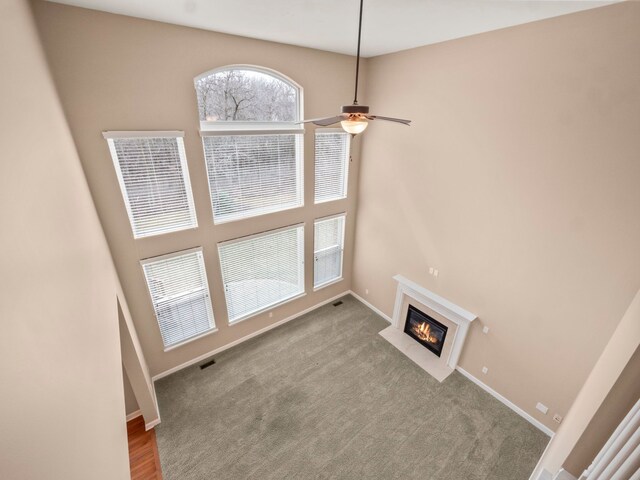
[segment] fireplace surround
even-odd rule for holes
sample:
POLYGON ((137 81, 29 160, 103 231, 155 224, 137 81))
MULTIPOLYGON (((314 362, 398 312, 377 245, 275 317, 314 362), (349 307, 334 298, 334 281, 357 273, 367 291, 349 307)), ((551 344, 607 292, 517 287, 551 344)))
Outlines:
POLYGON ((447 378, 455 369, 458 363, 469 327, 477 316, 401 275, 397 275, 393 277, 398 283, 392 321, 392 325, 379 332, 381 336, 440 382, 447 378), (415 323, 421 324, 425 320, 431 319, 429 332, 425 333, 426 327, 415 332, 415 323), (433 335, 435 342, 421 341, 419 337, 430 339, 433 335), (435 345, 436 352, 424 343, 435 345))

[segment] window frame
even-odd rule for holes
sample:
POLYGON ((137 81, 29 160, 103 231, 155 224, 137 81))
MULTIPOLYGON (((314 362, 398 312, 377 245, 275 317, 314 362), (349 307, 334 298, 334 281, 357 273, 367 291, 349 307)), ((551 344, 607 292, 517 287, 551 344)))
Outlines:
POLYGON ((306 296, 305 259, 305 222, 298 223, 257 233, 235 238, 218 243, 218 253, 222 286, 225 293, 225 307, 227 310, 227 321, 229 326, 233 326, 277 307, 306 296), (292 296, 263 306, 257 309, 248 312, 232 320, 229 311, 227 300, 227 290, 225 278, 225 268, 222 259, 221 247, 232 244, 242 242, 288 230, 298 229, 301 228, 300 236, 300 240, 297 245, 297 257, 302 260, 297 264, 298 270, 299 280, 302 290, 292 296))
MULTIPOLYGON (((146 258, 139 261, 149 300, 151 304, 163 347, 163 351, 167 352, 214 333, 218 332, 213 311, 213 304, 204 257, 204 252, 202 246, 165 254, 146 258), (156 308, 156 304, 153 298, 147 275, 145 269, 145 265, 156 263, 178 257, 190 255, 199 252, 202 263, 203 278, 204 282, 203 289, 208 300, 206 303, 209 323, 210 328, 204 331, 192 336, 171 344, 165 345, 156 308)), ((179 298, 194 292, 189 292, 172 297, 179 298)))
POLYGON ((208 134, 202 136, 202 142, 205 161, 205 165, 209 195, 209 204, 212 210, 213 221, 214 225, 219 225, 232 222, 247 220, 264 215, 268 215, 304 207, 304 139, 298 133, 287 130, 269 132, 263 131, 251 131, 250 133, 230 131, 231 132, 208 132, 208 134), (269 208, 264 206, 262 209, 254 209, 250 215, 243 213, 227 214, 222 217, 217 217, 213 207, 212 184, 209 174, 209 167, 206 152, 205 137, 214 136, 231 136, 235 135, 242 136, 283 135, 294 134, 297 167, 296 170, 296 182, 297 190, 296 194, 299 199, 299 203, 283 207, 282 206, 269 208))
POLYGON ((186 150, 184 144, 184 131, 104 131, 102 134, 107 143, 118 181, 123 201, 126 209, 133 238, 136 240, 143 238, 153 237, 198 228, 198 222, 186 154, 186 150), (135 219, 120 162, 116 152, 115 141, 119 139, 136 139, 138 138, 175 138, 179 155, 182 177, 187 199, 187 203, 190 214, 193 220, 193 224, 182 228, 162 229, 161 231, 141 234, 136 232, 137 228, 135 224, 135 219))
POLYGON ((226 121, 221 122, 217 121, 199 121, 201 136, 207 132, 232 131, 244 130, 255 131, 283 130, 284 129, 295 130, 299 133, 304 133, 304 128, 300 122, 304 117, 304 94, 302 86, 289 77, 273 69, 256 65, 248 64, 231 64, 212 69, 194 77, 194 87, 197 95, 197 90, 198 82, 204 78, 224 71, 233 70, 245 70, 268 75, 277 79, 289 85, 295 89, 297 93, 296 115, 297 121, 289 122, 256 122, 236 121, 232 122, 226 121))
MULTIPOLYGON (((314 220, 314 227, 313 234, 314 232, 313 255, 313 273, 314 279, 313 292, 317 291, 341 281, 344 279, 344 256, 346 232, 347 211, 319 218, 314 220), (340 275, 337 277, 316 285, 315 282, 315 272, 317 260, 316 255, 319 251, 316 250, 316 242, 315 240, 316 224, 330 221, 337 218, 342 218, 342 233, 340 243, 340 275)), ((328 248, 321 250, 323 251, 328 250, 328 248)))
POLYGON ((208 70, 194 78, 194 86, 197 98, 198 82, 204 78, 224 71, 235 70, 244 70, 264 74, 275 78, 285 83, 295 89, 297 94, 296 121, 288 122, 281 122, 213 121, 199 120, 201 138, 209 193, 209 201, 212 211, 213 223, 215 225, 244 220, 298 208, 304 207, 305 203, 304 168, 304 137, 305 131, 304 126, 301 122, 304 117, 304 94, 302 86, 290 78, 275 70, 265 67, 247 64, 232 64, 208 70), (300 200, 299 204, 283 208, 269 209, 261 213, 228 215, 221 219, 217 217, 213 206, 214 200, 212 195, 211 182, 205 143, 205 138, 209 136, 231 136, 233 135, 249 136, 272 135, 295 135, 295 146, 297 170, 296 178, 297 192, 300 200))
POLYGON ((347 199, 348 197, 348 185, 351 154, 351 144, 352 136, 340 128, 317 128, 314 132, 314 197, 313 201, 315 206, 316 205, 347 199), (339 134, 337 133, 344 134, 347 142, 346 149, 346 155, 344 169, 344 195, 342 196, 317 201, 316 197, 316 188, 318 180, 317 171, 316 172, 317 164, 316 147, 317 139, 317 135, 330 134, 339 134))

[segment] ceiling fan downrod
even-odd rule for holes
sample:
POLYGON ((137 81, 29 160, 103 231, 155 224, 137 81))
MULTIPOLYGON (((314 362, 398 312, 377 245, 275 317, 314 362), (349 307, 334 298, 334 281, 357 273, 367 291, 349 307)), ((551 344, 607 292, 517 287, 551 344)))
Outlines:
POLYGON ((406 125, 410 125, 410 120, 369 114, 369 106, 363 105, 358 105, 357 94, 358 94, 359 72, 363 10, 363 6, 364 0, 360 0, 357 52, 356 59, 356 71, 355 80, 354 99, 352 105, 343 105, 340 114, 332 117, 317 118, 302 121, 301 123, 312 123, 318 126, 325 127, 340 123, 344 131, 354 136, 364 131, 367 127, 370 120, 379 120, 398 123, 406 125))
POLYGON ((360 58, 361 42, 362 18, 363 12, 363 4, 364 0, 360 0, 359 23, 358 32, 357 53, 356 64, 355 87, 353 105, 358 105, 357 96, 358 91, 359 69, 360 58))

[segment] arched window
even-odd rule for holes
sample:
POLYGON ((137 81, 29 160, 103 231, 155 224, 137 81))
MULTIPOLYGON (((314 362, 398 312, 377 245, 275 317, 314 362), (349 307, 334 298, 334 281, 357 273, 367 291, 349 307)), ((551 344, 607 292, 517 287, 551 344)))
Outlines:
POLYGON ((199 113, 202 129, 223 127, 220 122, 224 122, 295 123, 301 119, 301 88, 290 80, 274 71, 248 66, 229 66, 207 72, 194 79, 198 100, 199 113))
POLYGON ((213 70, 199 76, 195 80, 201 129, 215 224, 227 222, 302 206, 303 202, 302 166, 303 162, 303 127, 298 123, 302 117, 302 89, 291 80, 276 72, 252 66, 236 65, 213 70))

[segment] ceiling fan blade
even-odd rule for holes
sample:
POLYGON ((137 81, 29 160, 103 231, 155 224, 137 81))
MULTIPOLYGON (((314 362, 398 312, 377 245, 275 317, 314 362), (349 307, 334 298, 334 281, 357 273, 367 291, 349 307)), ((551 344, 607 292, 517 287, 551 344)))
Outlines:
POLYGON ((319 126, 328 126, 339 122, 344 119, 344 115, 337 115, 339 116, 321 118, 305 120, 299 123, 312 123, 319 126))
POLYGON ((409 126, 411 122, 411 120, 403 119, 373 115, 366 115, 367 118, 371 120, 381 120, 394 122, 403 124, 409 126))

